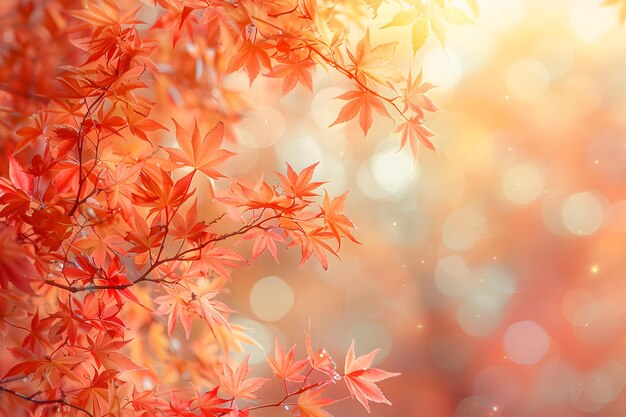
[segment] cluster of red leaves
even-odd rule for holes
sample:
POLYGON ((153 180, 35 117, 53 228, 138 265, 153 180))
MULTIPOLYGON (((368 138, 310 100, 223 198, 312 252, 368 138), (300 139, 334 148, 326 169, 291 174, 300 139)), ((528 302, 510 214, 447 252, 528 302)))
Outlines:
MULTIPOLYGON (((388 59, 372 58, 367 34, 354 56, 344 43, 348 8, 338 2, 295 1, 157 0, 152 4, 118 0, 22 0, 0 5, 3 44, 0 48, 0 111, 6 114, 0 123, 0 148, 6 156, 0 174, 0 385, 0 414, 102 416, 245 416, 255 409, 292 404, 294 416, 330 416, 323 408, 335 401, 323 396, 329 385, 343 379, 348 392, 369 411, 368 401, 389 403, 375 383, 397 374, 370 368, 374 352, 356 359, 351 345, 342 374, 325 351, 314 352, 307 335, 308 360, 295 360, 295 346, 286 354, 279 344, 269 365, 286 389, 282 401, 251 406, 266 378, 248 378, 248 360, 235 364, 231 353, 244 354, 243 344, 255 343, 241 326, 229 322, 233 311, 219 299, 234 269, 246 266, 266 250, 278 263, 280 246, 298 248, 302 264, 314 256, 325 269, 345 239, 355 242, 352 223, 343 213, 347 194, 334 198, 318 190, 323 183, 313 180, 316 164, 297 172, 291 166, 272 183, 262 178, 248 183, 223 175, 223 166, 234 154, 223 139, 235 139, 232 125, 247 107, 242 94, 225 88, 224 80, 231 72, 246 71, 251 82, 259 75, 283 79, 283 95, 300 84, 312 91, 312 71, 320 65, 336 68, 358 83, 360 91, 347 93, 360 103, 355 113, 365 114, 362 127, 372 123, 368 105, 387 115, 380 93, 368 86, 371 79, 383 84, 399 79, 391 68, 384 68, 388 59), (199 124, 177 117, 171 122, 161 116, 182 111, 203 115, 199 124), (253 241, 250 255, 234 249, 239 241, 253 241), (166 146, 167 131, 175 135, 176 146, 166 146), (355 65, 343 65, 343 56, 349 56, 355 65)), ((423 94, 429 87, 411 79, 405 107, 419 115, 436 108, 423 94)))

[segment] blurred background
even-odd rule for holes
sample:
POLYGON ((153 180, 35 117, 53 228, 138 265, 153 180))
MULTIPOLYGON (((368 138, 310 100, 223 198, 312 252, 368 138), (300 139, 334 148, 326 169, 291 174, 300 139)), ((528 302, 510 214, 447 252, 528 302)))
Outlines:
MULTIPOLYGON (((345 244, 326 272, 314 261, 298 269, 299 254, 290 249, 276 265, 267 252, 247 271, 237 271, 227 303, 240 312, 239 320, 267 350, 255 350, 252 359, 263 370, 263 354, 271 352, 275 335, 285 344, 298 343, 299 354, 304 354, 304 333, 310 317, 314 348, 325 347, 340 365, 353 337, 358 355, 380 347, 376 365, 403 375, 380 384, 393 406, 373 405, 373 416, 475 417, 492 416, 626 416, 626 218, 626 30, 620 25, 618 8, 602 7, 600 0, 484 0, 475 24, 449 29, 445 50, 432 35, 413 61, 409 33, 401 27, 372 31, 372 44, 401 40, 395 63, 405 70, 423 65, 424 79, 439 86, 430 95, 442 110, 425 118, 436 135, 437 153, 422 150, 415 164, 408 150, 397 152, 399 139, 389 121, 377 119, 365 141, 355 121, 328 129, 344 102, 332 99, 350 86, 339 75, 317 71, 314 96, 300 87, 280 101, 277 96, 281 80, 258 79, 249 94, 255 106, 237 128, 243 144, 227 170, 233 175, 258 176, 265 170, 284 171, 286 161, 298 170, 320 160, 316 176, 333 195, 350 190, 346 211, 358 227, 357 236, 364 245, 345 244)), ((328 409, 335 415, 366 415, 354 402, 341 402, 328 409)), ((395 8, 383 5, 372 28, 388 23, 395 8)), ((247 88, 247 77, 232 78, 234 88, 247 88)), ((267 415, 289 415, 288 411, 272 410, 267 415)))

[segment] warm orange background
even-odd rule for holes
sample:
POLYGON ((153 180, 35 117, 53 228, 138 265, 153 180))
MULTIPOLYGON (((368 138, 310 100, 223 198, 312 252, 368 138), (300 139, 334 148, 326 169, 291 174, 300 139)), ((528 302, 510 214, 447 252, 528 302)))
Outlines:
MULTIPOLYGON (((249 270, 235 272, 230 305, 241 313, 239 321, 255 330, 254 336, 270 351, 274 335, 286 343, 297 342, 303 355, 304 330, 310 316, 315 343, 340 357, 354 337, 359 355, 380 346, 379 366, 403 375, 380 384, 394 407, 374 405, 372 415, 441 417, 526 416, 571 417, 593 415, 612 417, 626 416, 626 145, 626 30, 619 25, 617 8, 602 8, 596 0, 484 0, 476 24, 450 30, 445 50, 432 38, 413 63, 424 68, 424 79, 439 85, 431 94, 443 110, 425 119, 436 133, 437 155, 423 150, 414 166, 408 150, 395 154, 399 141, 390 122, 377 119, 365 143, 355 121, 328 129, 342 103, 331 98, 345 91, 345 79, 318 70, 314 97, 301 88, 278 102, 274 80, 259 80, 250 92, 255 108, 238 128, 244 147, 229 167, 231 174, 256 176, 264 170, 283 170, 285 161, 300 169, 319 160, 317 179, 331 181, 324 187, 334 194, 350 189, 348 213, 358 226, 358 237, 365 246, 346 244, 326 272, 313 262, 298 270, 298 254, 290 249, 277 266, 266 253, 249 270)), ((397 64, 406 70, 411 60, 410 37, 400 28, 372 32, 372 44, 401 40, 397 64)), ((339 416, 366 415, 355 403, 343 401, 328 410, 339 416)), ((382 6, 379 27, 388 20, 395 7, 382 6)), ((263 357, 260 350, 253 355, 257 363, 263 357)))

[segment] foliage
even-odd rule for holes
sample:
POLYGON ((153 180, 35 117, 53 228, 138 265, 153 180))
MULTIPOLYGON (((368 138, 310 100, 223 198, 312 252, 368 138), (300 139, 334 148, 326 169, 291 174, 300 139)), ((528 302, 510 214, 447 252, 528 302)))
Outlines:
MULTIPOLYGON (((307 0, 240 1, 216 0, 160 0, 141 2, 114 0, 15 1, 2 4, 3 43, 0 47, 1 150, 6 154, 0 178, 0 333, 5 347, 0 355, 0 413, 18 410, 22 415, 155 416, 245 416, 257 409, 294 404, 294 416, 329 416, 325 408, 336 400, 325 397, 328 387, 342 379, 349 393, 369 411, 368 401, 390 404, 375 383, 397 374, 370 368, 375 351, 357 358, 351 345, 343 374, 324 350, 314 351, 307 334, 307 357, 296 361, 295 346, 286 353, 277 342, 274 357, 267 358, 277 380, 285 386, 284 399, 256 404, 266 378, 248 377, 248 359, 235 363, 232 353, 244 353, 244 344, 254 343, 242 327, 229 321, 234 311, 219 299, 234 269, 246 266, 266 250, 278 261, 278 246, 297 247, 303 264, 314 256, 325 269, 345 239, 356 242, 351 221, 343 213, 346 196, 319 195, 322 182, 312 181, 316 164, 297 172, 290 167, 274 181, 230 178, 221 173, 221 166, 235 155, 236 136, 233 127, 249 106, 244 94, 226 87, 229 75, 244 70, 252 84, 259 75, 282 79, 283 96, 300 84, 313 92, 313 72, 320 67, 344 74, 353 86, 338 98, 348 100, 333 125, 358 117, 365 136, 373 123, 373 110, 384 117, 400 119, 401 145, 409 144, 415 157, 420 144, 432 149, 431 133, 423 124, 424 113, 438 110, 426 94, 432 86, 409 74, 408 79, 390 64, 397 44, 371 45, 369 30, 354 49, 346 39, 351 24, 362 22, 382 1, 338 2, 307 0), (241 239, 254 241, 248 258, 233 248, 241 239), (168 132, 175 136, 176 146, 167 142, 168 132)), ((440 0, 431 6, 458 17, 457 9, 440 0)), ((437 37, 444 43, 433 16, 423 11, 437 37)))

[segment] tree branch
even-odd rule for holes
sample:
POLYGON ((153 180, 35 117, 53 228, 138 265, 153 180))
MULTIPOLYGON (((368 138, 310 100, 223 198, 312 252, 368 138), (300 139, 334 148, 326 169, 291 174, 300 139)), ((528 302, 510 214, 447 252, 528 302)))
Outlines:
POLYGON ((0 386, 0 393, 5 392, 26 401, 28 401, 38 405, 55 404, 64 405, 84 413, 90 417, 95 417, 90 412, 83 408, 69 403, 64 399, 54 399, 40 400, 32 398, 41 393, 36 393, 30 396, 25 395, 4 387, 0 386))

